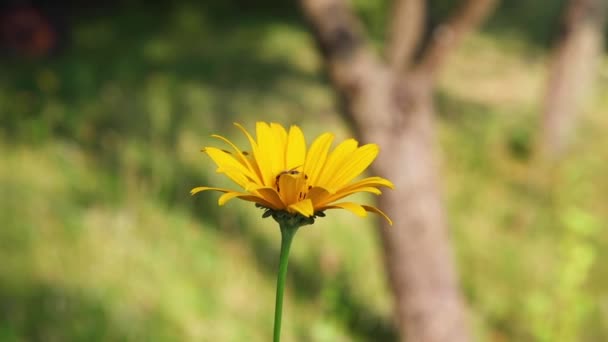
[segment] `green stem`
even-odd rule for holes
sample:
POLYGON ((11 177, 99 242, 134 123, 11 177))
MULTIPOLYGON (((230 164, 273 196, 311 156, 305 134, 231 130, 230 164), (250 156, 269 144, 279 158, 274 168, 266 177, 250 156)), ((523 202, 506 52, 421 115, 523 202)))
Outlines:
POLYGON ((292 240, 299 226, 291 225, 285 222, 286 223, 280 223, 281 237, 281 245, 279 267, 277 279, 276 300, 275 306, 274 329, 273 342, 280 342, 283 297, 286 277, 288 264, 288 257, 292 240))

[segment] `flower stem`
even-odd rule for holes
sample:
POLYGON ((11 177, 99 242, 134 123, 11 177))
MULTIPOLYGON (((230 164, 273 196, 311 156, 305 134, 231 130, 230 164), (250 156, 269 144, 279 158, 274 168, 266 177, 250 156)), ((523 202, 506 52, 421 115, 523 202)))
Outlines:
POLYGON ((276 301, 275 306, 274 329, 273 342, 280 342, 283 297, 286 277, 288 264, 288 259, 292 240, 295 234, 298 229, 297 225, 290 224, 287 222, 280 222, 281 238, 281 245, 278 274, 277 278, 276 301))

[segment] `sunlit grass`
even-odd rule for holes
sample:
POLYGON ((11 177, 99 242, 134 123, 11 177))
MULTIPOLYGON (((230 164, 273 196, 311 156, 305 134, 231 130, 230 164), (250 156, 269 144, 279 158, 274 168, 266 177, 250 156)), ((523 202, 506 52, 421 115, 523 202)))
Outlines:
MULTIPOLYGON (((272 321, 272 307, 267 304, 274 294, 273 266, 256 253, 273 254, 277 252, 275 226, 270 222, 266 225, 248 223, 259 221, 260 212, 236 206, 219 224, 207 221, 203 212, 200 222, 185 210, 168 208, 144 190, 128 189, 136 193, 124 194, 114 202, 110 196, 104 200, 104 180, 108 175, 87 165, 86 158, 80 151, 70 151, 63 146, 53 144, 43 148, 19 148, 11 151, 4 143, 1 147, 4 168, 0 180, 0 188, 15 200, 10 204, 4 196, 2 222, 10 223, 9 230, 3 230, 1 241, 14 244, 0 250, 3 260, 1 275, 4 283, 30 287, 39 284, 75 293, 75 298, 57 300, 49 315, 63 315, 62 301, 71 301, 68 305, 79 307, 80 296, 94 302, 103 313, 105 326, 88 326, 92 330, 110 328, 111 332, 100 331, 99 337, 112 336, 137 340, 152 338, 156 340, 267 340, 269 328, 272 321), (89 201, 78 201, 81 191, 97 197, 89 201), (87 184, 98 184, 89 190, 87 184)), ((287 309, 297 319, 285 332, 286 337, 319 335, 317 340, 340 340, 346 338, 338 321, 331 323, 321 318, 336 309, 318 294, 320 284, 292 283, 290 290, 305 291, 303 296, 287 303, 287 309), (313 285, 312 293, 305 293, 313 285)), ((314 245, 322 245, 323 263, 332 263, 325 278, 330 279, 343 267, 354 268, 353 264, 370 264, 370 260, 348 258, 349 250, 335 250, 331 241, 347 230, 340 222, 334 222, 331 227, 315 227, 326 231, 306 231, 301 234, 303 249, 295 249, 293 265, 305 274, 313 271, 320 260, 319 250, 309 249, 314 245)), ((383 283, 380 266, 376 260, 377 277, 362 279, 355 293, 370 296, 383 283)), ((368 226, 359 228, 357 250, 375 251, 374 242, 364 238, 373 234, 368 226)), ((75 338, 60 325, 55 327, 48 326, 46 333, 61 339, 75 338)), ((15 308, 9 321, 18 334, 26 333, 16 317, 23 315, 22 308, 15 308)), ((73 324, 85 324, 76 317, 73 324)), ((319 282, 319 278, 311 278, 310 282, 319 282)), ((308 281, 304 275, 299 280, 308 281)))

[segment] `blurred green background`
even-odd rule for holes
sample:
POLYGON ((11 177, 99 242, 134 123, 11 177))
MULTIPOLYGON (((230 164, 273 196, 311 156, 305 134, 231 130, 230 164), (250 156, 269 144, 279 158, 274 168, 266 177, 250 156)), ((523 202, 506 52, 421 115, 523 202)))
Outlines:
MULTIPOLYGON (((302 126, 308 140, 329 129, 342 138, 351 136, 342 120, 312 40, 296 8, 287 2, 267 0, 253 2, 232 0, 224 2, 155 4, 134 1, 79 5, 66 2, 61 10, 54 9, 60 33, 55 50, 36 56, 5 50, 0 66, 0 341, 268 341, 271 335, 279 233, 275 223, 250 204, 236 201, 218 209, 216 194, 206 193, 191 199, 188 190, 197 185, 232 185, 216 173, 214 164, 199 152, 200 147, 215 143, 209 135, 217 132, 245 145, 245 140, 231 122, 240 122, 252 130, 255 121, 264 120, 302 126)), ((557 333, 566 341, 608 341, 608 269, 601 263, 608 259, 608 115, 608 59, 604 57, 596 85, 581 114, 579 133, 568 155, 556 165, 539 165, 530 157, 537 131, 550 45, 563 1, 517 1, 504 1, 482 31, 469 38, 444 70, 437 95, 442 181, 457 263, 475 334, 480 341, 554 341, 557 333)), ((285 341, 394 341, 396 334, 374 218, 361 220, 346 213, 334 212, 299 233, 291 255, 283 333, 285 341)), ((376 42, 381 45, 387 18, 388 1, 356 0, 355 5, 376 42)), ((434 1, 430 21, 439 21, 457 1, 434 1)))

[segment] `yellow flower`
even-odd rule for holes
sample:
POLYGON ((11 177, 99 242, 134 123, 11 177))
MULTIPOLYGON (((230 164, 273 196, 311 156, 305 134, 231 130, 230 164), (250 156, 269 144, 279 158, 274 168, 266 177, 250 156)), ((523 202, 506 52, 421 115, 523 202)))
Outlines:
POLYGON ((329 152, 334 136, 330 133, 321 134, 307 149, 304 135, 298 126, 291 126, 288 132, 281 124, 273 123, 257 122, 256 127, 257 142, 240 124, 235 124, 246 136, 251 146, 251 153, 242 151, 226 138, 218 135, 211 135, 231 146, 233 153, 216 147, 206 147, 202 149, 218 166, 217 172, 224 174, 241 187, 242 191, 211 187, 197 187, 191 190, 192 195, 202 191, 215 190, 225 193, 218 200, 220 207, 235 197, 256 203, 260 206, 275 212, 299 213, 305 217, 323 216, 323 211, 329 209, 346 209, 361 217, 366 216, 368 211, 379 214, 392 224, 388 216, 376 207, 349 202, 336 202, 357 192, 367 192, 380 195, 379 186, 394 188, 392 182, 380 177, 370 177, 354 181, 375 159, 379 151, 378 145, 370 144, 359 147, 357 140, 349 139, 339 144, 333 151, 329 152))

